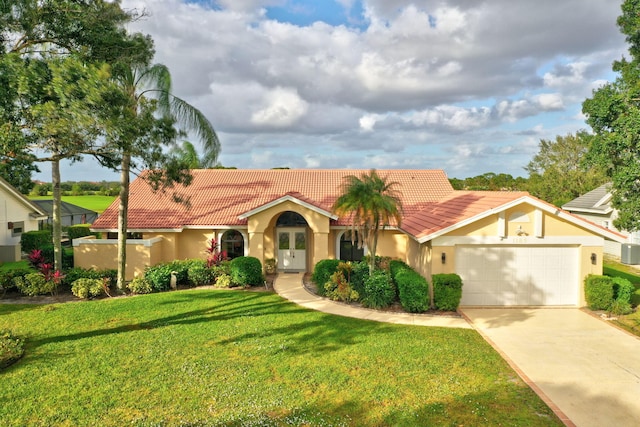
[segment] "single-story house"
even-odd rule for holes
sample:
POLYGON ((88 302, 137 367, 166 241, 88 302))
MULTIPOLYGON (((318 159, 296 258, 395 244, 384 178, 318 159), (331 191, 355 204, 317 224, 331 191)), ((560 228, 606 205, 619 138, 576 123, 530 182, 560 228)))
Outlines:
MULTIPOLYGON (((563 205, 563 209, 597 224, 603 227, 620 233, 626 236, 626 241, 622 244, 627 244, 636 245, 640 244, 640 232, 628 232, 624 230, 618 230, 613 223, 618 216, 617 210, 612 207, 611 202, 612 197, 611 190, 611 183, 607 183, 563 205)), ((621 250, 622 246, 620 242, 611 240, 606 240, 604 247, 604 252, 617 257, 621 257, 621 250)))
POLYGON ((0 262, 13 262, 21 260, 21 248, 20 244, 22 233, 29 231, 38 230, 38 221, 47 218, 46 213, 28 199, 4 179, 0 178, 0 262))
MULTIPOLYGON (((625 237, 522 192, 455 191, 442 170, 379 170, 377 174, 396 184, 402 200, 403 218, 400 227, 390 226, 380 233, 377 254, 403 260, 429 279, 435 273, 458 273, 464 281, 462 305, 510 306, 584 305, 582 281, 587 274, 601 274, 604 239, 624 241, 625 237)), ((194 170, 192 185, 177 190, 189 199, 188 206, 174 203, 170 194, 155 194, 141 177, 131 183, 128 231, 139 234, 143 239, 128 241, 127 278, 141 274, 146 266, 169 260, 205 257, 205 244, 214 237, 230 257, 244 255, 256 257, 262 262, 274 258, 280 272, 310 272, 318 261, 329 258, 354 259, 363 255, 351 245, 349 218, 339 217, 331 210, 347 174, 359 176, 369 171, 361 170, 220 170, 194 170)), ((114 268, 116 264, 116 240, 74 239, 75 264, 83 267, 114 268)), ((118 203, 117 199, 93 224, 93 231, 112 232, 117 230, 118 203)))
MULTIPOLYGON (((93 211, 67 202, 61 201, 61 222, 62 226, 69 226, 83 224, 92 224, 98 218, 98 212, 93 211)), ((40 207, 40 209, 47 213, 48 218, 40 221, 40 227, 43 228, 45 224, 50 225, 53 223, 53 200, 34 200, 33 203, 40 207)))

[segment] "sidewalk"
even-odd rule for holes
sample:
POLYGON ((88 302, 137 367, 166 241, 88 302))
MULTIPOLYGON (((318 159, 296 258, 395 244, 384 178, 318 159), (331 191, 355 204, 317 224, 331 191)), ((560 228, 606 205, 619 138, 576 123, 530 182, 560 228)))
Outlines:
POLYGON ((274 283, 274 290, 281 296, 303 307, 335 315, 390 323, 425 326, 463 328, 472 329, 471 325, 461 317, 452 317, 422 314, 400 313, 393 313, 351 306, 330 300, 310 293, 304 288, 302 283, 303 275, 298 273, 280 273, 274 283))

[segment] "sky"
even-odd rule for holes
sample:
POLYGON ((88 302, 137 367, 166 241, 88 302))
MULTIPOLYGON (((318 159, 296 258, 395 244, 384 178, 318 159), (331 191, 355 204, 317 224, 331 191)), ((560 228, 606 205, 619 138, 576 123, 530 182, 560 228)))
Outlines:
MULTIPOLYGON (((539 142, 587 128, 580 104, 600 85, 615 78, 610 65, 625 54, 628 47, 616 24, 622 1, 604 0, 314 0, 122 0, 123 9, 145 10, 147 17, 128 25, 128 30, 151 34, 156 46, 155 62, 167 65, 173 77, 173 93, 200 109, 213 124, 221 140, 220 164, 244 169, 281 167, 309 168, 443 169, 449 177, 464 178, 491 172, 527 177, 524 168, 538 151, 539 142)), ((63 166, 62 180, 118 180, 118 175, 87 161, 63 166)), ((43 166, 35 178, 50 182, 50 169, 43 166)))

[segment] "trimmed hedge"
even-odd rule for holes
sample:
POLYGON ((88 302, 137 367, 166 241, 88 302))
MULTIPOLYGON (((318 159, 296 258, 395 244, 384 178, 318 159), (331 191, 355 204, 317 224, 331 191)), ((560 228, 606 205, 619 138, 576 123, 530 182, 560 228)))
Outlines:
POLYGON ((429 290, 429 286, 427 280, 404 262, 396 260, 389 263, 392 278, 398 290, 399 299, 404 311, 416 313, 428 311, 430 305, 429 290))
POLYGON ((182 285, 187 284, 188 276, 188 263, 184 261, 174 261, 160 264, 146 268, 144 275, 144 279, 149 282, 154 291, 164 291, 170 289, 172 272, 176 274, 176 285, 182 285))
POLYGON ((254 257, 247 256, 243 256, 232 259, 230 263, 230 275, 233 283, 242 286, 250 286, 263 285, 265 280, 260 260, 254 257))
POLYGON ((456 311, 460 303, 463 283, 461 278, 456 274, 436 274, 432 276, 434 292, 434 304, 437 309, 447 311, 456 311))
POLYGON ((39 231, 30 231, 22 233, 21 238, 21 250, 26 253, 30 253, 32 250, 39 249, 44 249, 45 246, 52 246, 52 234, 50 230, 43 230, 39 231))
POLYGON ((363 306, 376 309, 388 307, 393 303, 396 298, 396 290, 389 273, 384 270, 375 270, 372 275, 365 280, 365 294, 361 301, 363 306))
MULTIPOLYGON (((64 247, 62 249, 62 269, 67 270, 73 268, 74 262, 73 249, 64 247)), ((45 262, 54 265, 54 246, 50 243, 40 248, 42 252, 45 262)))
POLYGON ((351 273, 350 282, 352 289, 358 293, 361 300, 366 293, 365 288, 365 282, 369 275, 369 265, 365 262, 361 261, 352 263, 352 268, 351 273))
POLYGON ((320 261, 315 265, 314 270, 312 274, 312 281, 316 284, 317 290, 318 295, 325 295, 324 284, 331 280, 331 276, 338 270, 338 266, 341 261, 334 259, 325 259, 320 261))
POLYGON ((614 292, 613 281, 611 277, 599 275, 588 275, 585 281, 585 297, 588 307, 593 310, 608 310, 614 300, 614 292))
POLYGON ((67 231, 68 235, 71 240, 92 235, 95 235, 99 233, 92 233, 89 228, 90 228, 90 224, 79 224, 77 225, 73 225, 68 227, 67 231))

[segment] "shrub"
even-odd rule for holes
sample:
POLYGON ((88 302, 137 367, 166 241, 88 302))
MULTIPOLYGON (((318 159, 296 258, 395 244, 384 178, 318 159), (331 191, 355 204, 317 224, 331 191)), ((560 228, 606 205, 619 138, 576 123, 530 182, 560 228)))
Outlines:
POLYGON ((68 270, 65 274, 62 284, 71 287, 74 282, 79 279, 98 279, 102 280, 106 278, 108 287, 114 287, 117 281, 117 269, 102 269, 104 270, 87 269, 79 267, 75 267, 68 270))
POLYGON ((614 300, 607 311, 612 314, 615 315, 623 315, 631 313, 633 311, 630 303, 624 301, 618 300, 614 300))
POLYGON ((343 271, 337 271, 332 275, 330 280, 324 285, 326 295, 331 299, 335 301, 350 302, 359 300, 359 295, 357 291, 353 290, 351 286, 345 277, 343 271))
POLYGON ((213 270, 207 267, 207 263, 205 260, 201 260, 192 260, 189 264, 187 270, 187 281, 190 286, 203 286, 208 285, 213 283, 215 279, 213 270))
MULTIPOLYGON (((73 261, 74 263, 73 254, 73 248, 66 248, 62 247, 62 269, 67 270, 73 268, 73 261)), ((49 244, 41 247, 42 255, 46 263, 54 265, 54 247, 50 242, 49 244)))
POLYGON ((14 278, 14 283, 19 290, 24 294, 30 296, 40 295, 49 293, 52 294, 55 292, 56 284, 53 280, 46 280, 45 274, 39 273, 30 273, 24 276, 14 278))
POLYGON ((24 354, 23 341, 13 335, 10 331, 4 330, 0 330, 0 369, 6 368, 21 358, 24 354))
POLYGON ((312 281, 316 284, 319 295, 325 295, 324 284, 328 282, 333 274, 338 270, 338 266, 341 261, 334 259, 326 259, 320 261, 315 265, 314 270, 312 274, 312 281))
POLYGON ((0 272, 0 289, 9 290, 16 287, 14 279, 19 277, 21 278, 28 274, 36 272, 32 269, 19 268, 21 269, 8 270, 0 272))
POLYGON ((613 284, 614 298, 615 301, 619 301, 623 303, 630 304, 631 300, 631 295, 634 293, 635 289, 634 285, 628 280, 624 278, 620 277, 613 277, 612 280, 613 284))
POLYGON ((150 267, 145 270, 144 277, 151 285, 155 291, 164 291, 169 289, 171 285, 171 279, 172 273, 176 273, 176 285, 183 285, 188 283, 188 273, 189 261, 171 261, 173 262, 163 263, 150 267))
POLYGON ((80 224, 76 225, 69 226, 67 230, 69 238, 71 240, 83 237, 98 234, 96 233, 92 233, 89 228, 90 228, 90 224, 80 224))
POLYGON ((211 266, 210 269, 213 274, 214 282, 218 277, 222 275, 230 275, 230 261, 223 261, 217 265, 211 266))
POLYGON ((126 285, 127 289, 131 292, 135 294, 148 294, 153 292, 153 287, 151 283, 142 276, 135 277, 135 278, 126 285))
POLYGON ((359 261, 361 262, 353 262, 352 267, 350 280, 350 284, 353 289, 358 293, 361 300, 365 294, 365 281, 369 276, 369 266, 365 262, 359 261))
POLYGON ((50 230, 42 230, 40 231, 30 231, 22 233, 21 238, 21 250, 26 253, 28 253, 35 249, 40 249, 46 246, 52 246, 52 234, 50 230))
POLYGON ((423 312, 428 310, 430 302, 429 293, 429 287, 426 279, 406 264, 400 261, 392 261, 390 264, 390 271, 394 282, 397 288, 400 302, 404 310, 410 312, 423 312))
POLYGON ((71 288, 73 294, 79 298, 87 299, 91 297, 96 297, 102 295, 105 291, 105 285, 104 281, 100 279, 85 278, 81 278, 74 281, 71 288))
POLYGON ((222 275, 218 276, 215 282, 214 287, 219 288, 230 288, 233 284, 231 276, 228 274, 220 274, 222 275))
POLYGON ((242 256, 233 259, 230 263, 230 274, 233 283, 242 286, 251 286, 264 284, 264 277, 262 271, 262 266, 258 258, 247 256, 242 256))
POLYGON ((614 289, 612 277, 597 275, 589 275, 585 280, 585 297, 588 307, 593 310, 605 310, 609 309, 614 299, 614 289))
POLYGON ((463 284, 461 278, 456 274, 437 274, 432 276, 434 295, 434 304, 438 310, 455 311, 459 306, 462 294, 462 288, 463 284))
POLYGON ((375 270, 372 275, 365 279, 365 295, 362 299, 362 302, 365 307, 374 308, 383 308, 392 304, 396 297, 396 291, 388 272, 384 270, 375 270))

